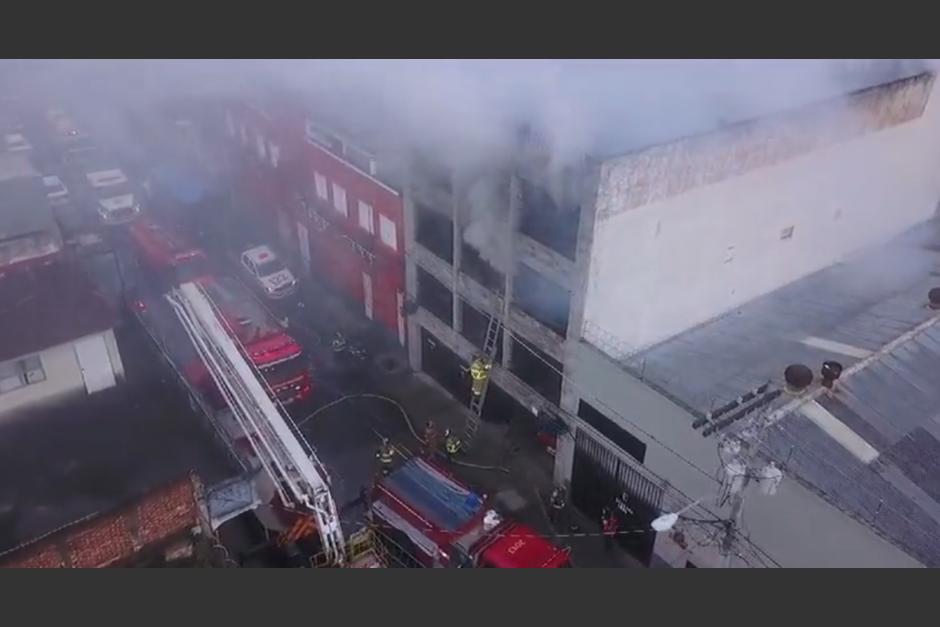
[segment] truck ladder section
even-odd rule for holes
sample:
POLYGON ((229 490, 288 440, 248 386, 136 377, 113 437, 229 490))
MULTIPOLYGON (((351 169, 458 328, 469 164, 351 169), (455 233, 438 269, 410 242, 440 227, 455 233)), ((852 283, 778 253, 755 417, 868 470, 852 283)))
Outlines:
MULTIPOLYGON (((486 377, 480 396, 471 395, 470 406, 470 414, 467 419, 463 435, 463 446, 469 449, 477 431, 488 388, 490 377, 486 377)), ((499 332, 503 325, 496 314, 490 316, 484 340, 482 356, 493 365, 498 349, 499 332)))
POLYGON ((346 547, 335 503, 330 491, 326 472, 309 445, 289 424, 289 420, 272 401, 255 372, 224 328, 211 301, 199 286, 192 282, 183 284, 166 296, 247 438, 263 468, 273 480, 280 498, 286 506, 300 506, 310 511, 316 520, 325 553, 333 564, 341 566, 345 563, 346 547))

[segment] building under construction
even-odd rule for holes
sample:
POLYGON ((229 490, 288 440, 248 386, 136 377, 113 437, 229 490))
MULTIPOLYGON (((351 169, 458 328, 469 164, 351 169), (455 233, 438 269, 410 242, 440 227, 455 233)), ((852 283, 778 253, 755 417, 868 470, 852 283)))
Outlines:
MULTIPOLYGON (((450 171, 429 163, 416 164, 404 195, 409 357, 412 365, 469 405, 471 394, 466 369, 499 322, 499 336, 486 351, 493 364, 482 413, 483 421, 529 420, 556 414, 566 424, 555 455, 556 481, 570 484, 572 504, 594 517, 617 497, 626 495, 631 526, 645 527, 664 511, 678 510, 701 498, 687 515, 700 520, 726 520, 729 507, 718 440, 803 394, 852 396, 853 412, 811 409, 771 427, 783 440, 761 436, 761 459, 777 461, 785 476, 775 497, 749 496, 742 518, 750 539, 737 528, 733 565, 833 566, 937 564, 940 500, 920 471, 940 446, 927 425, 934 402, 929 396, 931 362, 908 363, 892 352, 887 367, 880 360, 901 336, 918 343, 919 359, 940 358, 936 340, 905 336, 933 320, 926 296, 938 269, 931 227, 901 235, 934 216, 940 194, 940 112, 933 74, 910 72, 862 82, 838 96, 646 147, 631 146, 614 155, 595 156, 565 170, 556 169, 529 137, 521 137, 517 156, 484 172, 450 171), (825 360, 838 360, 847 370, 831 390, 814 384, 785 393, 784 369, 799 362, 816 372, 825 360), (865 360, 910 376, 891 390, 844 391, 841 386, 867 386, 874 370, 850 365, 865 360), (855 254, 897 236, 902 255, 843 264, 855 254), (877 403, 882 426, 872 426, 859 399, 877 403), (916 514, 918 530, 906 532, 891 518, 916 514), (848 489, 863 475, 866 488, 848 489), (880 456, 857 444, 866 440, 880 456)), ((716 565, 720 552, 707 523, 685 531, 683 519, 672 533, 652 534, 627 548, 649 564, 655 555, 673 565, 716 565)))

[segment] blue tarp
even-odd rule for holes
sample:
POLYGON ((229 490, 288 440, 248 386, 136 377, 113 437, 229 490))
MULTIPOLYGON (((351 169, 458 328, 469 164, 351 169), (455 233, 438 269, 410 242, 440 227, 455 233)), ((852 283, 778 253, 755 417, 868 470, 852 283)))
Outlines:
POLYGON ((166 194, 175 201, 186 204, 192 204, 197 203, 213 191, 213 186, 207 178, 193 171, 171 165, 164 165, 154 169, 152 173, 153 185, 162 192, 166 194))
POLYGON ((454 531, 462 527, 480 512, 483 502, 479 495, 457 484, 422 460, 412 459, 385 479, 385 483, 389 490, 401 498, 436 527, 446 531, 454 531))

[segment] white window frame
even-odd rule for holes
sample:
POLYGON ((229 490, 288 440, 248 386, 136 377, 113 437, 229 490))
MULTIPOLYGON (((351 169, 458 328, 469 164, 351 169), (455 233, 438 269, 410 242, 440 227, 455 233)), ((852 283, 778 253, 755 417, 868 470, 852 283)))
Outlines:
POLYGON ((398 251, 397 230, 397 226, 394 221, 390 219, 383 214, 379 213, 380 238, 383 244, 395 251, 398 251))
POLYGON ((374 225, 374 211, 372 205, 361 200, 358 203, 358 223, 361 228, 370 234, 374 234, 375 230, 374 225))
POLYGON ((0 372, 6 373, 1 380, 5 384, 0 386, 0 395, 45 381, 47 377, 39 354, 35 354, 0 363, 0 372), (9 386, 4 389, 4 385, 9 386))
POLYGON ((348 200, 346 194, 346 190, 341 186, 334 182, 332 184, 333 206, 336 211, 346 217, 348 217, 348 200))
POLYGON ((324 175, 318 172, 314 171, 314 179, 316 194, 319 199, 325 201, 329 201, 329 187, 327 179, 324 175))

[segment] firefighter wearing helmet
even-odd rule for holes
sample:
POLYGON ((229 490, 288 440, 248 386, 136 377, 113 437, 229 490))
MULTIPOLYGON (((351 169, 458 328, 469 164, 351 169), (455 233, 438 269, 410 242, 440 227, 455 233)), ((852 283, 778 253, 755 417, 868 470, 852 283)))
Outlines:
POLYGON ((390 473, 394 457, 394 448, 391 444, 389 438, 383 438, 381 445, 375 456, 379 462, 382 476, 386 476, 390 473))
POLYGON ((478 354, 471 362, 469 371, 472 381, 472 394, 477 397, 482 396, 492 365, 488 360, 478 354))
POLYGON ((457 436, 453 435, 449 428, 444 431, 444 447, 446 456, 449 461, 453 461, 454 456, 459 452, 461 445, 461 441, 457 436))

